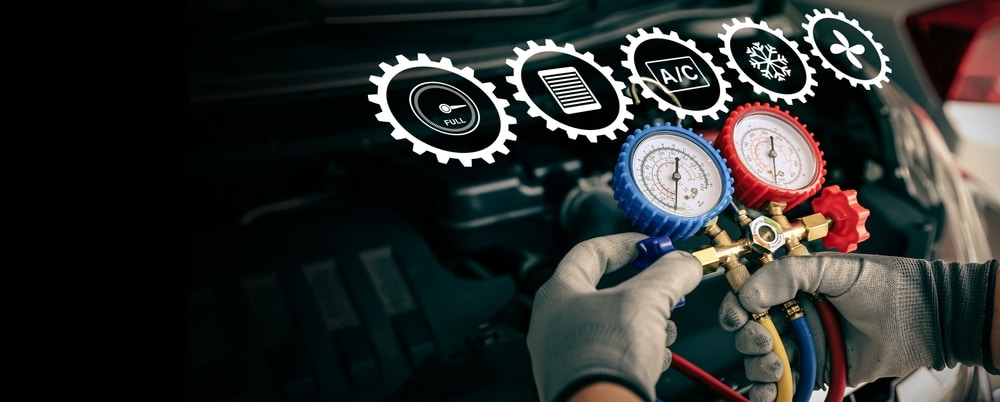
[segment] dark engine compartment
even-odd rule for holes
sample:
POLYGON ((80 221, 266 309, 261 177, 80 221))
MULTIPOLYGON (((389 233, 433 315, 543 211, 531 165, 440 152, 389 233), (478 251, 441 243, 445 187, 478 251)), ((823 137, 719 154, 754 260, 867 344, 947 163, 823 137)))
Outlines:
MULTIPOLYGON (((614 68, 616 80, 627 82, 620 47, 635 29, 658 26, 694 40, 720 64, 720 24, 749 15, 783 28, 790 39, 801 38, 802 13, 781 2, 650 2, 559 1, 466 3, 467 10, 446 2, 416 2, 410 7, 333 1, 321 2, 192 2, 190 193, 192 237, 191 304, 191 394, 196 401, 438 401, 536 400, 525 339, 534 291, 548 278, 564 253, 578 241, 601 235, 633 230, 604 189, 627 132, 594 143, 549 130, 512 98, 513 86, 504 81, 513 47, 548 38, 594 54, 596 63, 614 68), (391 126, 374 119, 380 109, 366 98, 375 90, 368 77, 381 74, 377 64, 418 53, 451 58, 455 65, 473 67, 479 80, 495 84, 497 97, 512 101, 506 113, 518 119, 512 130, 518 137, 494 164, 439 164, 431 154, 414 155, 409 142, 391 139, 391 126)), ((838 80, 828 70, 817 68, 815 95, 804 104, 780 105, 810 127, 827 159, 826 183, 858 190, 860 203, 872 211, 867 225, 872 237, 857 252, 929 257, 940 235, 941 211, 913 200, 896 174, 895 126, 889 114, 910 106, 838 80)), ((710 276, 674 314, 681 336, 672 349, 737 389, 747 385, 731 335, 718 328, 716 311, 727 286, 722 276, 710 276)), ((657 387, 663 400, 715 400, 714 396, 679 373, 668 370, 657 387)), ((647 101, 631 106, 630 129, 674 118, 647 101)), ((747 102, 766 101, 727 69, 725 77, 732 84, 730 110, 747 102)), ((683 124, 710 137, 720 129, 725 117, 683 124)), ((690 250, 706 242, 698 236, 679 245, 690 250)), ((625 270, 604 280, 609 286, 631 275, 625 270)), ((787 214, 792 218, 811 212, 805 203, 787 214)))

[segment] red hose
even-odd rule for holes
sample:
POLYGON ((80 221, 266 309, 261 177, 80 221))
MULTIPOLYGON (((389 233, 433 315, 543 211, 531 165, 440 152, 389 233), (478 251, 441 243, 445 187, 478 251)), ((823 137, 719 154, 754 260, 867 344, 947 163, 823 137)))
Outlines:
POLYGON ((701 383, 707 387, 714 393, 720 396, 727 401, 732 402, 749 402, 748 399, 697 366, 683 358, 674 352, 672 355, 672 362, 670 367, 675 368, 690 378, 701 383))
POLYGON ((838 314, 833 305, 823 297, 817 297, 814 303, 818 311, 825 330, 831 360, 830 364, 831 372, 831 376, 828 393, 825 400, 827 402, 842 402, 846 385, 846 362, 844 341, 839 323, 838 314))

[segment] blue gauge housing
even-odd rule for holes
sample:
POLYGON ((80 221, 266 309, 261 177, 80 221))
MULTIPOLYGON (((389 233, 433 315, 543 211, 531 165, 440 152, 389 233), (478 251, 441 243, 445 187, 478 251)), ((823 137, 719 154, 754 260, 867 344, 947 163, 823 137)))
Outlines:
POLYGON ((668 236, 674 241, 683 241, 698 233, 708 221, 721 213, 731 202, 734 189, 730 169, 726 166, 726 162, 715 148, 700 135, 684 127, 658 123, 652 126, 647 125, 637 130, 627 138, 619 155, 612 181, 615 198, 628 219, 643 232, 651 236, 668 236), (632 172, 633 153, 637 145, 648 136, 665 134, 679 136, 689 140, 704 150, 721 173, 723 188, 721 195, 712 208, 706 213, 696 216, 682 216, 663 209, 657 206, 645 195, 640 191, 632 172))

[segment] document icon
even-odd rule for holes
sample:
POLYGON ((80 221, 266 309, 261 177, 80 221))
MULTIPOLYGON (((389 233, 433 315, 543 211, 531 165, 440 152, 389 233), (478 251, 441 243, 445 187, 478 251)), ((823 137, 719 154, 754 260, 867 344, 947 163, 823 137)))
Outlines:
POLYGON ((538 74, 565 114, 573 114, 600 109, 602 107, 591 90, 582 79, 578 71, 573 67, 564 67, 539 71, 538 74))

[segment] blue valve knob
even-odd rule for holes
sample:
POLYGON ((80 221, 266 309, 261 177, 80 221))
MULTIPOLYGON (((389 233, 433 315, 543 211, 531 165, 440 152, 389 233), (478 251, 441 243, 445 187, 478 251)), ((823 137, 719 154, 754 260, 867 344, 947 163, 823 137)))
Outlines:
POLYGON ((636 246, 639 251, 639 255, 633 264, 637 269, 642 270, 648 267, 660 257, 668 253, 676 250, 671 240, 667 235, 650 237, 637 243, 636 246))
MULTIPOLYGON (((648 238, 644 240, 637 242, 636 246, 639 251, 639 255, 633 263, 634 267, 641 271, 653 264, 658 259, 662 256, 677 250, 673 245, 672 241, 669 236, 663 235, 648 238)), ((683 307, 686 303, 685 298, 681 297, 677 304, 674 308, 683 307)))

